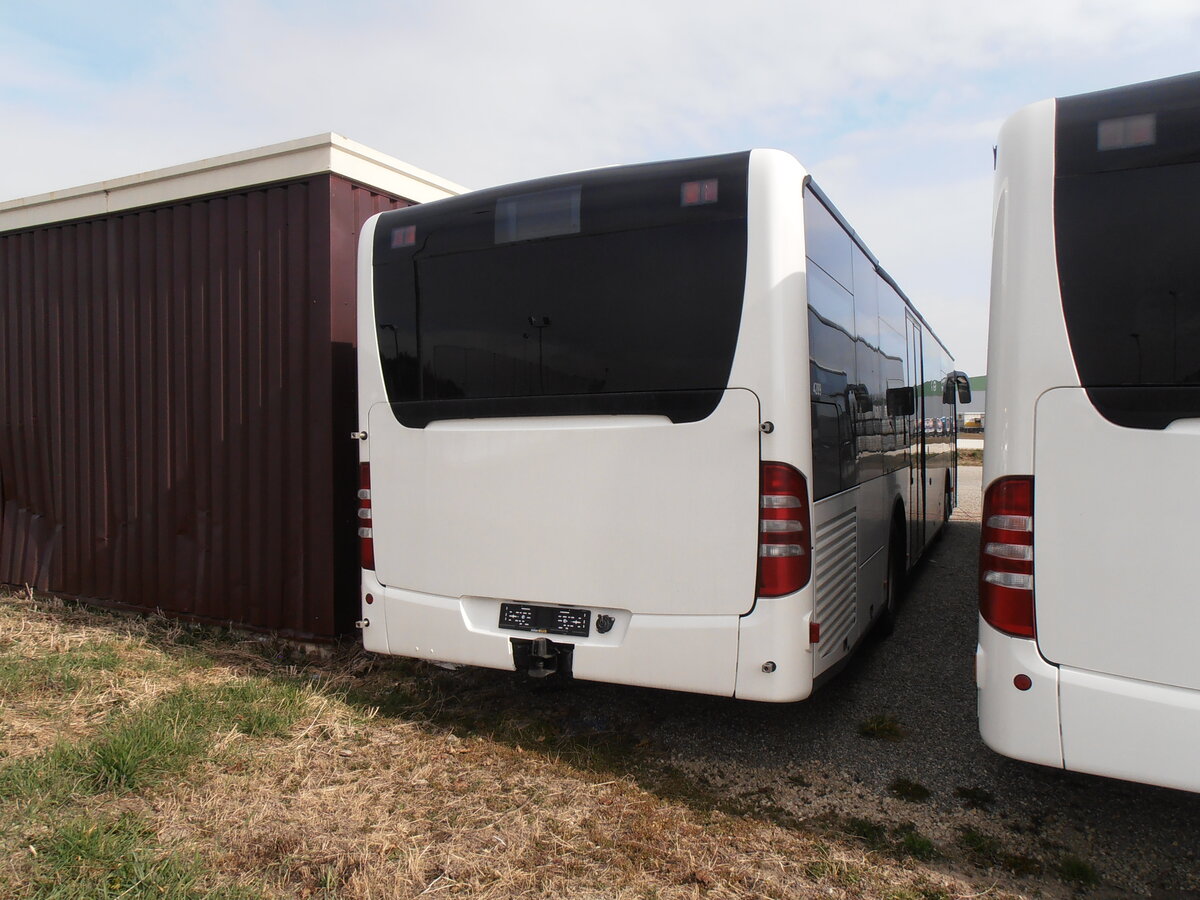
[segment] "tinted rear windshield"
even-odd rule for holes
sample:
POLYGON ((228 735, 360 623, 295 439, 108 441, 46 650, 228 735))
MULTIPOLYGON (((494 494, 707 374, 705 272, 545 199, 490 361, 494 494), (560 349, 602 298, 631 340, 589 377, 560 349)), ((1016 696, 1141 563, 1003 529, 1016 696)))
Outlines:
POLYGON ((375 235, 375 307, 381 363, 389 399, 403 424, 419 427, 435 419, 501 416, 630 413, 664 414, 679 422, 701 419, 713 411, 728 380, 740 321, 745 278, 748 153, 727 156, 602 170, 479 192, 381 216, 375 235))
POLYGON ((1056 248, 1065 320, 1076 367, 1094 405, 1109 420, 1128 427, 1161 428, 1178 418, 1200 417, 1200 254, 1196 251, 1200 225, 1200 76, 1190 76, 1058 101, 1055 201, 1056 248))

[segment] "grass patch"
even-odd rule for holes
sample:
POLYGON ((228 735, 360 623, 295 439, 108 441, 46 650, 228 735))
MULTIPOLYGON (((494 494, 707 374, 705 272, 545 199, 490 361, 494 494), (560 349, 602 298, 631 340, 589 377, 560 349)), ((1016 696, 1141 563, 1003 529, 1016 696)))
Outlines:
POLYGON ((906 778, 896 778, 889 787, 890 792, 901 799, 910 802, 918 803, 930 799, 931 791, 923 785, 906 778))
POLYGON ((181 773, 207 750, 216 734, 233 730, 253 737, 281 736, 295 722, 304 706, 304 693, 295 686, 258 679, 244 679, 214 686, 184 687, 146 707, 119 714, 90 739, 73 743, 61 742, 47 753, 11 762, 0 771, 0 795, 26 800, 37 810, 64 804, 76 796, 104 792, 125 793, 152 786, 168 775, 181 773))
POLYGON ((1001 850, 1001 845, 998 839, 970 826, 960 829, 959 844, 977 864, 986 866, 994 864, 998 861, 1001 850))
POLYGON ((914 859, 920 861, 929 861, 941 856, 932 840, 920 833, 912 823, 904 823, 890 828, 884 824, 860 818, 850 818, 843 825, 843 830, 848 834, 860 839, 872 850, 883 852, 898 859, 914 859))
POLYGON ((1000 864, 1006 870, 1019 877, 1036 878, 1042 876, 1044 872, 1044 866, 1039 860, 1025 855, 1006 853, 1001 853, 1000 864))
POLYGON ((965 827, 960 830, 959 844, 966 852, 969 859, 978 866, 1000 868, 1020 877, 1040 877, 1044 872, 1044 867, 1041 862, 1031 857, 1008 852, 997 838, 972 827, 965 827))
POLYGON ((920 833, 911 825, 898 826, 895 831, 898 841, 897 849, 902 856, 922 861, 931 861, 940 855, 931 839, 920 833))
POLYGON ((963 800, 965 806, 974 809, 989 809, 995 799, 993 794, 985 789, 965 787, 960 786, 955 789, 955 796, 963 800))
POLYGON ((145 791, 184 783, 199 761, 211 759, 214 747, 288 736, 309 707, 315 691, 298 679, 275 679, 218 671, 202 653, 183 648, 171 653, 175 626, 162 627, 163 650, 146 642, 154 628, 143 620, 108 617, 49 602, 50 611, 23 597, 25 614, 0 600, 0 705, 9 704, 2 735, 20 754, 0 762, 0 896, 71 900, 87 898, 254 898, 262 894, 211 872, 194 852, 181 854, 162 847, 153 823, 146 820, 145 791), (58 740, 39 751, 37 744, 49 730, 37 724, 40 719, 66 719, 58 740), (93 798, 136 811, 115 816, 99 814, 93 798), (105 620, 113 622, 110 635, 103 634, 105 620))
POLYGON ((241 734, 254 737, 282 737, 292 729, 305 707, 308 692, 294 684, 285 682, 267 682, 260 679, 243 679, 219 685, 206 700, 207 714, 217 728, 233 727, 241 734))
POLYGON ((162 850, 155 833, 141 819, 128 814, 112 819, 78 818, 59 825, 37 841, 28 857, 25 878, 26 896, 35 900, 144 900, 248 900, 261 895, 227 885, 212 884, 199 863, 162 850))
POLYGON ((820 883, 851 889, 860 887, 863 883, 867 868, 862 862, 847 858, 833 847, 823 842, 818 842, 813 846, 814 857, 805 864, 804 870, 807 877, 820 883))
POLYGON ((94 642, 64 651, 43 656, 26 657, 14 651, 0 653, 0 699, 8 699, 46 692, 57 694, 72 694, 86 687, 98 672, 113 672, 122 665, 118 644, 94 642))
POLYGON ((965 466, 982 466, 983 450, 978 448, 958 448, 958 464, 965 466))
POLYGON ((951 896, 945 889, 938 887, 919 886, 910 888, 906 887, 889 892, 884 895, 884 900, 951 900, 951 896))
POLYGON ((870 717, 860 723, 858 731, 860 735, 868 738, 892 742, 899 742, 906 737, 907 731, 892 714, 879 714, 870 717))
POLYGON ((1061 880, 1079 887, 1090 887, 1099 884, 1101 879, 1096 869, 1089 863, 1075 856, 1068 855, 1061 858, 1056 867, 1056 872, 1061 880))
POLYGON ((850 818, 845 824, 844 829, 847 833, 864 841, 873 849, 880 849, 886 846, 887 827, 880 823, 860 818, 850 818))

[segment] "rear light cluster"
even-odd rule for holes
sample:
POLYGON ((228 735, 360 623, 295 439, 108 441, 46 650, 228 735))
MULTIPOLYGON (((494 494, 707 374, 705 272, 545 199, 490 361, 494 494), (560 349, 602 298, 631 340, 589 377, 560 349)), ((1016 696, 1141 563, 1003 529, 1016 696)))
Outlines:
POLYGON ((361 565, 363 569, 375 570, 375 563, 373 543, 372 512, 370 482, 370 464, 364 461, 360 466, 360 486, 358 492, 359 507, 357 513, 360 523, 358 534, 360 541, 361 565))
POLYGON ((979 602, 981 616, 994 628, 1011 635, 1025 637, 1035 637, 1033 574, 1034 557, 1033 536, 1033 476, 1011 476, 998 479, 987 488, 983 506, 983 524, 981 541, 979 602))
POLYGON ((761 468, 759 557, 757 595, 761 597, 778 597, 795 592, 807 584, 811 574, 811 544, 807 485, 803 475, 792 466, 775 462, 763 462, 761 468))

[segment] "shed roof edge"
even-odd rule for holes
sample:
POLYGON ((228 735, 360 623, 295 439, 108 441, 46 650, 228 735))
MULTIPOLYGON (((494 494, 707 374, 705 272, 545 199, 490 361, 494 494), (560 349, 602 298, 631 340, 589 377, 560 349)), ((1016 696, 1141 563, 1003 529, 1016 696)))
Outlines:
POLYGON ((0 202, 0 232, 101 215, 212 194, 325 173, 335 174, 403 199, 423 202, 461 194, 466 188, 338 134, 326 133, 53 192, 0 202))

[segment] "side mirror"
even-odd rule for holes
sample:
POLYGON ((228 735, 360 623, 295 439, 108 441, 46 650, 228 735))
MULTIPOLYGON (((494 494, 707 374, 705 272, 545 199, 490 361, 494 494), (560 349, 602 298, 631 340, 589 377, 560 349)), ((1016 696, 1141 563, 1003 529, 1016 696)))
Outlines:
POLYGON ((949 404, 955 402, 955 392, 957 389, 957 399, 959 403, 969 403, 972 397, 969 379, 963 371, 953 371, 947 377, 943 393, 943 402, 949 404))
POLYGON ((914 388, 910 387, 899 387, 895 388, 888 388, 886 394, 887 414, 891 417, 910 416, 914 414, 916 406, 914 388))

